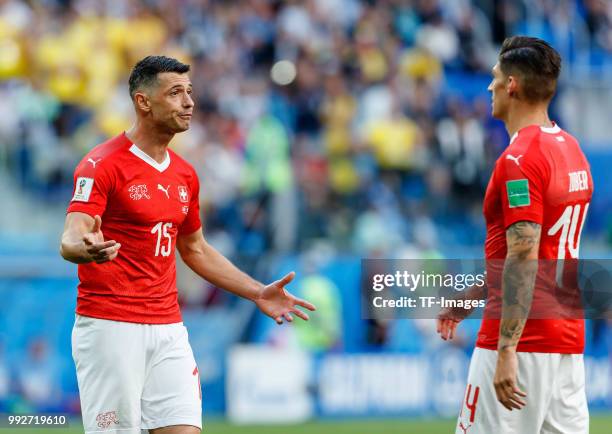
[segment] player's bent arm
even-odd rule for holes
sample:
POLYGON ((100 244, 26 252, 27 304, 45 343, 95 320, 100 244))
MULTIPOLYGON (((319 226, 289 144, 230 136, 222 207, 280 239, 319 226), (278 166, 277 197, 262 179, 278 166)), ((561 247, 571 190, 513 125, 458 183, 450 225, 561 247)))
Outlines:
POLYGON ((191 234, 179 235, 177 242, 177 248, 185 264, 197 274, 211 283, 216 286, 227 290, 239 296, 252 300, 256 300, 265 286, 240 270, 205 240, 201 229, 191 234))
POLYGON ((506 232, 507 248, 507 253, 502 276, 502 313, 498 349, 500 351, 508 350, 515 351, 527 320, 531 307, 538 266, 538 255, 541 232, 541 225, 528 221, 519 221, 508 227, 506 232))
POLYGON ((67 214, 64 229, 61 240, 60 251, 61 256, 66 260, 74 263, 81 264, 92 262, 101 263, 106 262, 115 258, 121 245, 113 240, 105 241, 101 230, 101 220, 99 216, 92 217, 87 214, 79 212, 72 212, 67 214))
POLYGON ((205 279, 217 286, 245 298, 252 300, 262 312, 275 320, 279 325, 286 321, 291 322, 294 314, 305 321, 309 319, 308 315, 297 306, 313 311, 316 307, 305 300, 299 299, 286 290, 285 286, 289 284, 296 274, 292 272, 274 282, 267 285, 262 284, 241 271, 215 249, 205 241, 201 229, 191 234, 178 236, 177 247, 185 263, 195 272, 205 279))

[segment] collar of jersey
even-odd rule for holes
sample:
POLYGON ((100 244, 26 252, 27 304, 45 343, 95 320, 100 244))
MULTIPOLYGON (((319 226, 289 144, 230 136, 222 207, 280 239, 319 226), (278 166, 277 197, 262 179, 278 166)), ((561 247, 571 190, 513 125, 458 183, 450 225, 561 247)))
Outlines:
POLYGON ((168 168, 170 164, 170 156, 167 150, 166 155, 164 161, 161 163, 159 163, 154 159, 135 145, 136 144, 132 144, 132 145, 129 149, 130 152, 160 172, 162 172, 168 168))
POLYGON ((551 127, 546 127, 540 126, 541 131, 546 133, 553 134, 559 133, 561 130, 559 126, 553 121, 553 126, 551 127))
MULTIPOLYGON (((554 134, 559 133, 561 130, 559 126, 554 122, 552 122, 554 126, 550 127, 546 127, 540 126, 541 131, 545 133, 554 134)), ((527 128, 534 126, 532 125, 525 127, 518 131, 514 133, 510 140, 511 145, 518 136, 520 131, 527 128)))

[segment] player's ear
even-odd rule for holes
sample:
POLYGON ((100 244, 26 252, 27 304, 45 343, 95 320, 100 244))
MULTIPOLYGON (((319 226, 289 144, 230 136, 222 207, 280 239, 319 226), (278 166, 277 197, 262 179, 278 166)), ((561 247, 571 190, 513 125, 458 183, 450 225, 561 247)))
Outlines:
POLYGON ((151 102, 147 94, 143 92, 135 92, 133 98, 136 108, 144 112, 149 112, 151 109, 151 102))
POLYGON ((518 92, 519 84, 517 79, 516 76, 510 75, 507 78, 506 90, 508 94, 509 97, 513 97, 518 95, 518 92))

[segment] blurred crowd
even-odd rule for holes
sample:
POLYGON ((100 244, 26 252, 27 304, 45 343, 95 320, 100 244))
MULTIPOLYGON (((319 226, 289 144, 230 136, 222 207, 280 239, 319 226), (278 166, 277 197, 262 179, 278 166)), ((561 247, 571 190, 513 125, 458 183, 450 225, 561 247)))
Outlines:
POLYGON ((400 252, 438 252, 440 247, 478 245, 482 240, 481 200, 492 163, 508 139, 502 125, 491 119, 486 87, 500 41, 513 31, 537 28, 554 42, 569 35, 559 30, 578 15, 593 43, 604 52, 611 48, 610 5, 603 0, 522 2, 499 0, 315 0, 293 1, 255 0, 233 1, 197 0, 55 0, 33 1, 0 0, 0 140, 4 145, 0 157, 23 187, 48 200, 68 199, 72 185, 72 170, 89 148, 130 127, 134 115, 125 80, 135 62, 148 54, 165 54, 190 64, 196 107, 191 130, 176 137, 171 145, 194 164, 201 178, 203 215, 208 236, 228 255, 255 261, 265 252, 303 251, 320 244, 366 256, 383 256, 400 252), (461 87, 478 85, 475 93, 461 87))
MULTIPOLYGON (((491 166, 509 139, 502 124, 490 118, 490 99, 486 90, 499 45, 508 34, 524 33, 545 38, 562 52, 564 68, 588 53, 588 62, 612 63, 612 2, 599 0, 7 0, 0 0, 0 171, 6 169, 27 194, 39 201, 67 204, 72 192, 73 168, 90 148, 130 127, 134 113, 126 82, 133 64, 148 54, 164 54, 190 64, 196 107, 190 130, 175 137, 171 146, 193 164, 200 176, 202 213, 207 239, 244 269, 261 277, 268 254, 297 253, 302 274, 293 284, 297 292, 316 303, 320 314, 304 328, 297 324, 294 337, 306 348, 324 350, 349 346, 346 335, 357 335, 358 317, 358 308, 339 301, 354 298, 357 283, 339 285, 347 275, 357 276, 359 271, 336 268, 333 280, 323 272, 327 263, 345 253, 368 258, 412 257, 433 258, 481 254, 484 231, 481 204, 491 166)), ((374 347, 416 352, 435 345, 434 321, 368 322, 364 340, 374 347)), ((179 282, 187 304, 214 304, 221 293, 211 288, 203 292, 201 279, 179 282)), ((470 348, 478 323, 469 321, 463 328, 457 344, 470 348)), ((44 365, 45 345, 32 344, 27 367, 44 365)), ((7 372, 0 363, 0 398, 8 393, 7 372)), ((54 395, 51 387, 41 391, 26 382, 21 386, 27 393, 54 395)), ((280 341, 288 337, 254 331, 269 341, 280 341)), ((553 105, 552 119, 559 119, 553 105)))

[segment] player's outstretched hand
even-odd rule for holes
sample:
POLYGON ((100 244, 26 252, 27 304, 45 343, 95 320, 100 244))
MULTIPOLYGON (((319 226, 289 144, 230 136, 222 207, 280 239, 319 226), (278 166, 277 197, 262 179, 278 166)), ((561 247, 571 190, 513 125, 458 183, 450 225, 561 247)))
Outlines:
MULTIPOLYGON (((446 307, 441 309, 437 317, 437 331, 443 340, 453 340, 456 334, 456 329, 459 323, 470 315, 476 308, 475 303, 470 303, 471 308, 459 307, 446 307)), ((471 287, 456 298, 459 300, 482 300, 486 298, 486 292, 484 287, 475 285, 471 287)))
POLYGON ((92 231, 83 235, 83 242, 85 250, 91 260, 99 264, 115 259, 121 246, 121 244, 113 240, 104 241, 104 237, 101 228, 101 219, 99 215, 94 216, 94 226, 92 231))
POLYGON ((297 307, 298 305, 311 311, 316 310, 315 306, 308 302, 298 298, 289 293, 285 288, 295 277, 295 272, 291 272, 281 279, 265 286, 255 303, 262 312, 275 320, 278 324, 282 324, 284 319, 288 322, 293 321, 292 313, 306 321, 309 319, 308 315, 297 307))
POLYGON ((498 351, 498 357, 496 369, 494 377, 494 387, 498 401, 507 409, 511 411, 514 409, 521 410, 526 404, 524 399, 528 395, 518 387, 518 359, 515 351, 510 349, 502 350, 498 351))
POLYGON ((456 308, 446 307, 441 309, 436 319, 437 325, 437 331, 443 340, 451 340, 455 338, 457 325, 470 314, 472 310, 461 308, 456 308))
POLYGON ((443 340, 451 340, 455 337, 456 329, 458 325, 461 320, 456 318, 452 313, 449 308, 443 308, 436 319, 437 325, 437 332, 443 340))

